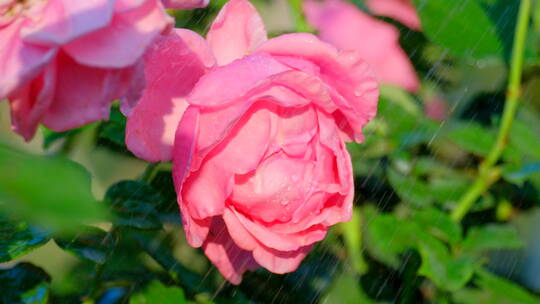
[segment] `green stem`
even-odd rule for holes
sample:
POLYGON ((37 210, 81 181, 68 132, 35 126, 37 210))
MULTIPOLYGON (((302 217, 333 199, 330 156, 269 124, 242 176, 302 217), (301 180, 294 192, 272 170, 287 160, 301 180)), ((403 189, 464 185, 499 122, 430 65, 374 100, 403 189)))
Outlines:
POLYGON ((306 20, 303 11, 303 0, 289 0, 289 4, 291 11, 292 16, 295 24, 296 31, 299 32, 314 32, 314 30, 309 24, 306 20))
POLYGON ((172 171, 172 163, 168 162, 158 162, 154 163, 149 163, 142 174, 138 181, 141 181, 150 184, 152 181, 160 171, 172 171))
POLYGON ((344 241, 353 267, 358 274, 365 274, 367 271, 367 265, 363 257, 362 252, 362 220, 360 211, 358 207, 354 207, 353 212, 352 218, 350 221, 338 224, 340 225, 344 241))
POLYGON ((501 175, 501 169, 498 167, 491 169, 491 170, 485 174, 479 176, 473 184, 461 199, 456 208, 452 211, 451 218, 456 222, 461 220, 465 216, 476 201, 483 193, 489 189, 489 187, 499 179, 501 175))
POLYGON ((159 162, 154 162, 156 163, 149 163, 142 174, 140 178, 140 181, 147 183, 150 183, 153 179, 157 173, 159 168, 159 162))
POLYGON ((500 178, 500 170, 494 170, 493 167, 499 160, 507 144, 510 130, 518 108, 521 91, 521 86, 522 70, 524 58, 524 51, 531 12, 532 0, 522 0, 520 7, 513 45, 506 99, 501 124, 496 142, 488 155, 479 168, 479 174, 476 180, 473 184, 462 197, 453 211, 451 216, 454 221, 460 221, 468 212, 476 200, 494 183, 500 178))

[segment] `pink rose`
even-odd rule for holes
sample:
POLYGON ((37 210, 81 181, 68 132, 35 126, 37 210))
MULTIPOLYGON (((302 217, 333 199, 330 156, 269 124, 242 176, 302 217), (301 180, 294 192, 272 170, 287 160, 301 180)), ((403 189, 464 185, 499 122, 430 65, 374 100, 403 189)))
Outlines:
POLYGON ((278 274, 294 271, 315 242, 322 240, 330 226, 350 219, 354 189, 351 162, 343 140, 363 140, 362 127, 375 116, 378 88, 368 66, 351 52, 341 52, 310 34, 290 34, 267 40, 262 20, 250 3, 244 0, 231 0, 224 7, 211 27, 206 40, 189 30, 177 30, 174 34, 162 37, 145 57, 147 86, 137 104, 129 100, 124 109, 129 114, 126 136, 127 147, 138 156, 151 161, 173 161, 173 174, 185 232, 190 245, 203 248, 206 255, 229 281, 238 285, 244 271, 260 266, 278 274))
POLYGON ((32 138, 39 123, 43 123, 47 127, 56 131, 62 131, 95 121, 108 118, 110 102, 122 95, 131 82, 139 67, 137 63, 147 47, 172 21, 165 13, 159 0, 97 0, 93 1, 51 0, 47 1, 37 0, 3 0, 0 4, 0 70, 2 74, 0 81, 0 99, 7 98, 10 103, 13 129, 27 140, 32 138))
POLYGON ((392 18, 411 28, 415 30, 420 30, 421 26, 420 21, 415 8, 411 0, 367 0, 366 3, 370 11, 375 14, 392 18))
POLYGON ((382 83, 395 85, 411 91, 418 90, 419 82, 415 70, 406 54, 399 45, 399 31, 392 26, 369 16, 351 4, 341 0, 327 0, 320 2, 309 0, 304 3, 305 12, 309 23, 318 30, 321 39, 330 43, 343 50, 356 50, 360 56, 374 67, 378 80, 382 83))
POLYGON ((176 9, 184 9, 201 8, 207 6, 209 2, 209 0, 162 0, 163 5, 167 8, 176 9))

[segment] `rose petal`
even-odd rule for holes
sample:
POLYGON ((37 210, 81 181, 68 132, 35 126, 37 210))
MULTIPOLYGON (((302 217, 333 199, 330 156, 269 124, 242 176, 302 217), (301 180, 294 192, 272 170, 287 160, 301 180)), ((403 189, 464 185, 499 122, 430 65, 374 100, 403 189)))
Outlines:
POLYGON ((260 223, 251 220, 240 212, 233 210, 234 214, 243 227, 262 245, 266 247, 281 251, 291 251, 299 249, 301 247, 309 245, 322 240, 325 236, 328 228, 322 225, 316 225, 309 227, 305 230, 295 233, 285 234, 277 233, 266 227, 260 223))
POLYGON ((218 65, 225 65, 250 53, 263 42, 267 39, 263 21, 253 6, 247 0, 230 0, 222 9, 214 21, 207 35, 207 39, 217 59, 218 65))
POLYGON ((304 6, 308 19, 313 26, 318 29, 321 39, 330 43, 343 50, 354 50, 365 60, 373 66, 377 74, 377 78, 383 83, 394 84, 414 92, 418 87, 418 79, 411 63, 399 44, 399 31, 391 25, 371 17, 360 10, 353 5, 340 0, 328 0, 323 2, 307 1, 304 6), (343 27, 351 30, 342 31, 343 27))
POLYGON ((216 60, 210 47, 207 41, 201 36, 195 32, 187 29, 177 28, 173 30, 175 33, 182 38, 182 39, 193 53, 197 55, 200 61, 207 67, 211 67, 216 64, 216 60))
POLYGON ((278 220, 284 222, 290 221, 294 211, 310 194, 310 186, 314 178, 312 173, 313 169, 313 165, 311 161, 307 160, 292 158, 282 152, 278 152, 265 159, 254 172, 244 175, 237 175, 236 180, 231 199, 236 207, 252 217, 265 222, 272 222, 278 220))
MULTIPOLYGON (((317 111, 319 126, 319 142, 333 152, 336 160, 337 175, 339 178, 339 184, 346 185, 346 188, 352 187, 352 167, 349 154, 343 142, 339 138, 336 133, 335 125, 330 115, 321 111, 317 111)), ((321 151, 317 151, 319 155, 324 155, 321 151)), ((323 166, 321 173, 325 171, 323 166)))
POLYGON ((232 205, 228 204, 225 209, 222 217, 226 225, 228 230, 231 237, 239 248, 249 251, 253 251, 256 247, 260 246, 258 241, 251 235, 241 223, 235 214, 234 208, 232 205))
POLYGON ((206 72, 206 68, 200 58, 186 42, 176 34, 170 34, 157 39, 144 57, 146 85, 141 98, 128 117, 126 129, 126 145, 135 155, 148 161, 170 161, 172 147, 177 126, 188 105, 185 98, 202 75, 206 72))
POLYGON ((65 131, 69 129, 79 127, 85 124, 99 120, 108 119, 110 104, 113 100, 119 97, 128 86, 131 81, 130 75, 131 69, 119 70, 106 70, 80 65, 64 54, 60 54, 57 58, 57 84, 56 91, 53 102, 48 109, 42 121, 47 127, 56 131, 65 131))
POLYGON ((182 117, 175 134, 175 143, 173 147, 173 170, 172 170, 176 193, 181 193, 182 187, 185 180, 189 174, 189 170, 196 143, 196 137, 199 131, 199 110, 194 107, 188 107, 182 117))
POLYGON ((250 90, 246 97, 252 100, 270 100, 274 103, 286 107, 300 107, 312 103, 317 105, 330 112, 335 110, 336 106, 331 99, 327 88, 320 78, 313 76, 307 73, 295 70, 291 70, 270 76, 264 82, 260 82, 257 86, 250 90))
MULTIPOLYGON (((178 36, 182 39, 184 43, 183 45, 190 49, 198 58, 197 62, 201 61, 204 66, 211 67, 215 64, 215 59, 209 46, 205 39, 196 33, 190 30, 177 28, 166 36, 178 36)), ((129 116, 136 105, 141 98, 143 90, 146 88, 146 81, 144 73, 144 62, 139 61, 137 68, 141 68, 142 72, 136 71, 134 81, 131 85, 127 95, 122 99, 121 110, 124 115, 129 116)), ((157 40, 147 53, 154 49, 156 44, 160 44, 157 40)), ((184 52, 178 49, 178 53, 182 53, 184 52)), ((163 39, 164 38, 159 38, 156 40, 163 39)))
POLYGON ((204 113, 201 118, 201 126, 200 133, 197 139, 197 154, 193 161, 193 167, 195 171, 202 160, 214 146, 222 140, 232 129, 239 119, 251 107, 251 102, 241 102, 240 97, 254 87, 266 77, 282 72, 287 69, 269 56, 263 55, 248 56, 223 67, 214 68, 200 79, 187 99, 190 104, 199 106, 204 113))
POLYGON ((198 170, 203 160, 220 141, 222 141, 233 128, 245 111, 249 108, 249 104, 234 104, 217 111, 208 110, 200 117, 199 133, 197 137, 196 151, 191 164, 192 171, 198 170))
POLYGON ((110 0, 80 1, 66 0, 57 0, 53 1, 48 1, 37 22, 24 30, 22 36, 25 41, 43 45, 62 45, 77 38, 102 28, 109 24, 114 11, 114 1, 110 0))
MULTIPOLYGON (((193 162, 194 169, 198 168, 200 161, 208 152, 212 148, 228 134, 237 123, 240 118, 254 103, 258 101, 292 107, 298 107, 309 104, 310 100, 303 96, 311 97, 313 95, 306 91, 313 90, 308 86, 300 87, 296 87, 286 80, 293 80, 298 82, 302 82, 304 78, 296 74, 301 73, 296 71, 289 71, 295 75, 286 75, 288 72, 279 73, 270 77, 246 92, 242 102, 233 103, 225 107, 220 107, 219 110, 209 109, 205 111, 205 115, 201 118, 201 128, 197 146, 198 148, 197 159, 193 162)), ((204 86, 203 78, 197 85, 204 86)), ((234 101, 239 101, 238 97, 230 97, 234 101)), ((212 98, 218 98, 220 95, 216 95, 212 98)), ((227 72, 221 75, 226 76, 227 72)))
POLYGON ((45 71, 27 85, 17 90, 9 96, 12 124, 12 129, 16 132, 23 136, 26 141, 30 140, 34 135, 42 117, 47 110, 53 99, 56 82, 56 65, 53 63, 48 65, 45 71))
POLYGON ((163 4, 166 8, 175 9, 185 9, 200 8, 208 6, 209 0, 162 0, 163 4))
POLYGON ((231 239, 223 222, 219 217, 213 218, 211 229, 207 239, 202 248, 207 256, 218 269, 223 276, 232 283, 236 285, 241 283, 243 273, 248 270, 255 270, 259 266, 253 258, 252 254, 248 251, 243 250, 237 247, 231 239))
POLYGON ((350 193, 346 196, 338 194, 330 195, 327 193, 321 192, 313 194, 308 202, 309 209, 311 204, 320 204, 320 202, 325 202, 326 204, 320 208, 319 213, 310 214, 307 217, 305 214, 307 209, 297 209, 298 213, 294 215, 299 217, 299 221, 294 220, 286 223, 274 222, 269 227, 273 232, 286 234, 295 233, 306 229, 314 225, 319 225, 329 227, 341 222, 346 222, 350 220, 352 216, 353 190, 351 187, 350 193))
POLYGON ((369 66, 351 52, 339 52, 332 46, 319 40, 316 36, 309 34, 296 33, 283 35, 269 40, 258 48, 256 52, 269 53, 279 60, 285 56, 299 57, 309 60, 320 67, 321 78, 326 84, 333 101, 346 118, 355 133, 355 140, 362 141, 362 127, 375 116, 378 97, 378 88, 369 66))
POLYGON ((126 116, 130 116, 139 101, 142 97, 144 91, 146 87, 145 68, 144 60, 140 60, 132 67, 133 71, 133 75, 132 80, 124 95, 121 97, 120 104, 120 112, 126 116))
POLYGON ((131 10, 135 9, 139 7, 144 3, 150 1, 154 1, 152 0, 116 0, 115 3, 115 13, 124 13, 131 10))
POLYGON ((0 39, 0 71, 2 71, 2 77, 0 77, 0 99, 4 98, 14 90, 26 84, 41 73, 46 64, 49 63, 56 53, 56 48, 46 47, 25 43, 20 37, 20 33, 26 22, 20 19, 12 22, 8 25, 0 28, 0 35, 3 39, 0 39))
POLYGON ((270 56, 265 54, 259 54, 255 55, 250 55, 225 66, 213 68, 209 73, 203 76, 188 98, 188 103, 205 107, 222 107, 239 97, 245 94, 259 82, 272 75, 280 73, 289 70, 286 66, 282 65, 270 56))
POLYGON ((239 247, 248 251, 252 251, 254 257, 257 263, 266 268, 270 271, 276 273, 284 273, 294 271, 311 248, 311 245, 299 248, 297 250, 289 251, 282 251, 269 248, 263 245, 253 237, 237 218, 234 211, 226 207, 223 217, 227 227, 230 236, 239 247))
POLYGON ((419 88, 420 84, 413 66, 411 63, 409 58, 405 52, 400 48, 389 48, 387 52, 387 57, 373 64, 377 66, 377 72, 380 76, 381 82, 395 85, 403 88, 411 92, 416 92, 419 88))
POLYGON ((214 160, 209 160, 204 162, 198 171, 194 172, 184 181, 183 188, 181 195, 191 217, 201 219, 211 217, 222 213, 225 205, 225 201, 232 190, 233 174, 221 168, 219 164, 214 160))
POLYGON ((278 138, 281 149, 290 156, 301 157, 305 155, 307 150, 310 146, 310 142, 318 131, 317 121, 317 117, 313 107, 308 107, 300 108, 280 108, 279 114, 277 139, 278 138))
MULTIPOLYGON (((198 132, 198 122, 199 114, 198 109, 192 107, 188 107, 181 120, 176 131, 175 138, 175 143, 173 147, 173 168, 172 172, 176 193, 182 193, 183 185, 185 180, 189 174, 189 168, 194 150, 195 146, 195 137, 198 132)), ((182 220, 188 243, 194 247, 201 247, 209 231, 211 222, 211 218, 199 219, 194 219, 190 216, 188 208, 181 195, 177 195, 177 199, 182 215, 182 220)))
MULTIPOLYGON (((258 110, 252 108, 237 124, 227 137, 217 146, 211 152, 199 168, 190 175, 184 183, 185 188, 182 194, 184 200, 190 211, 190 215, 196 218, 203 218, 221 214, 223 210, 225 201, 232 191, 234 173, 244 173, 255 169, 263 156, 269 141, 271 127, 269 113, 263 108, 258 110)), ((202 124, 205 114, 201 113, 201 120, 202 124)))
POLYGON ((190 217, 189 210, 185 203, 180 199, 178 199, 178 203, 180 208, 183 227, 185 232, 188 244, 193 247, 197 248, 202 246, 209 232, 211 222, 212 218, 197 219, 190 217))
POLYGON ((286 251, 286 252, 274 250, 269 248, 261 247, 256 248, 253 252, 253 257, 255 261, 263 267, 274 273, 283 274, 294 271, 297 269, 301 262, 309 252, 312 246, 306 246, 294 251, 286 251))
POLYGON ((220 167, 232 173, 243 174, 256 169, 263 157, 268 147, 272 134, 272 123, 271 116, 266 104, 260 103, 250 108, 235 125, 224 140, 212 150, 210 157, 213 157, 220 167))
POLYGON ((138 60, 145 51, 147 47, 157 36, 161 32, 168 26, 172 19, 165 14, 158 0, 148 0, 141 6, 123 13, 118 13, 114 15, 109 25, 99 30, 75 40, 64 46, 64 48, 69 55, 82 64, 97 67, 120 68, 132 65, 138 60))
POLYGON ((375 14, 390 17, 415 30, 420 30, 421 28, 420 20, 417 14, 414 6, 411 0, 367 0, 366 4, 369 10, 375 14))

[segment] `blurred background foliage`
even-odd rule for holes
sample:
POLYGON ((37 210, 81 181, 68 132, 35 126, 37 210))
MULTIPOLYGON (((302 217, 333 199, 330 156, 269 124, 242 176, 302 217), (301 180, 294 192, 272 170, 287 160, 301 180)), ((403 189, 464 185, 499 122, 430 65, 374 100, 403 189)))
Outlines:
MULTIPOLYGON (((504 106, 514 32, 520 1, 494 0, 415 0, 424 30, 415 32, 390 19, 380 18, 400 28, 402 45, 411 58, 422 81, 422 88, 415 96, 395 87, 382 86, 378 117, 367 126, 365 144, 348 144, 353 161, 357 192, 353 220, 333 228, 324 241, 317 245, 295 273, 276 276, 262 269, 247 274, 239 287, 227 284, 199 250, 189 247, 184 238, 168 163, 148 165, 130 155, 123 143, 125 120, 115 104, 109 121, 58 134, 45 129, 29 144, 10 133, 6 102, 0 104, 0 303, 403 303, 540 303, 540 155, 540 3, 535 0, 526 43, 519 107, 504 150, 488 185, 462 219, 451 214, 481 173, 479 168, 495 144, 504 106)), ((266 22, 271 36, 306 29, 298 1, 274 0, 253 0, 266 22)), ((204 33, 224 1, 212 0, 208 8, 189 11, 173 11, 178 26, 204 33)), ((360 9, 366 8, 361 0, 353 0, 360 9)))

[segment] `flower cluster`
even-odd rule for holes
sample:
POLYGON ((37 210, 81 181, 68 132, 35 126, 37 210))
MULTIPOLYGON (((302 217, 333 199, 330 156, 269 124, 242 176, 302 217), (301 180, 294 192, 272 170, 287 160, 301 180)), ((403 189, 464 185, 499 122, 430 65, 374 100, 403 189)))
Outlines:
MULTIPOLYGON (((350 219, 354 192, 352 164, 344 143, 363 140, 362 128, 375 116, 378 96, 378 81, 399 85, 410 90, 417 90, 418 81, 411 65, 398 44, 398 30, 339 0, 307 1, 304 6, 308 19, 320 32, 321 39, 312 34, 294 33, 268 39, 262 19, 248 0, 230 0, 215 19, 205 38, 187 29, 174 29, 165 8, 186 9, 208 5, 208 0, 102 0, 84 1, 62 0, 0 0, 0 98, 6 98, 10 104, 13 129, 29 141, 40 123, 55 131, 62 131, 107 118, 111 101, 122 99, 121 111, 127 116, 126 145, 137 157, 153 162, 172 161, 174 182, 185 232, 190 246, 202 247, 208 257, 229 281, 238 285, 245 271, 261 266, 275 273, 293 272, 313 245, 324 238, 330 226, 350 219)), ((414 29, 420 29, 418 19, 407 1, 368 1, 368 7, 377 14, 394 17, 394 4, 408 9, 402 22, 414 29)))

